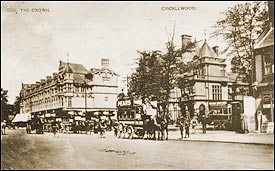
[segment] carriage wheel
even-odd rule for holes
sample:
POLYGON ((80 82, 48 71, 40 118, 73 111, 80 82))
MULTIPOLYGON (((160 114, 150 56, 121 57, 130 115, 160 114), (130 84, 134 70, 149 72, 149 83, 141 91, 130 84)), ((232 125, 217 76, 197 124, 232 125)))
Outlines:
POLYGON ((127 129, 127 133, 128 137, 127 135, 128 139, 132 139, 133 137, 134 131, 132 126, 128 126, 127 129))

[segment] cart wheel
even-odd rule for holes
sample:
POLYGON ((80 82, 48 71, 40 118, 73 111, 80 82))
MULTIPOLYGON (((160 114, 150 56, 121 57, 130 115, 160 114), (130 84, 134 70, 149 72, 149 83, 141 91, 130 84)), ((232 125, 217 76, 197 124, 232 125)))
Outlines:
POLYGON ((134 131, 132 126, 128 126, 127 129, 127 131, 128 139, 132 139, 133 137, 133 135, 134 131))

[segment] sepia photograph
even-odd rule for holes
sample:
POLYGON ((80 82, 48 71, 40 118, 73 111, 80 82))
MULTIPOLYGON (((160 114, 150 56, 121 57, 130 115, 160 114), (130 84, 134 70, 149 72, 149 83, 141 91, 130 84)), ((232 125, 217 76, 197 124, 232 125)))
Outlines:
POLYGON ((274 1, 268 1, 99 1, 1 1, 1 170, 274 170, 274 1))

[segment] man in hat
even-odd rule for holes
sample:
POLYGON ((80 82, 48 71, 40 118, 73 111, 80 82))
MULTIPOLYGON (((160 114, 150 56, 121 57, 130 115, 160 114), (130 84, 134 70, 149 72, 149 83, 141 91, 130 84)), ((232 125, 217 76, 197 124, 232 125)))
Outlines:
POLYGON ((184 125, 184 119, 182 115, 179 119, 179 125, 180 129, 181 139, 183 139, 184 125))
POLYGON ((184 121, 185 129, 185 137, 183 138, 189 138, 190 137, 189 133, 189 129, 190 125, 189 118, 187 117, 185 117, 185 123, 184 121))

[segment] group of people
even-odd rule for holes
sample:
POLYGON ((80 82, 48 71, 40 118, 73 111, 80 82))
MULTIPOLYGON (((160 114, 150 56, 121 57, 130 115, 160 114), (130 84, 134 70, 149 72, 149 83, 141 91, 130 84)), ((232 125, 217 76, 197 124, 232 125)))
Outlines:
POLYGON ((192 116, 194 117, 190 120, 188 117, 181 117, 178 122, 179 124, 180 129, 181 139, 185 138, 189 138, 190 136, 190 126, 192 126, 192 129, 193 133, 196 133, 196 126, 198 125, 198 121, 196 116, 192 116))

